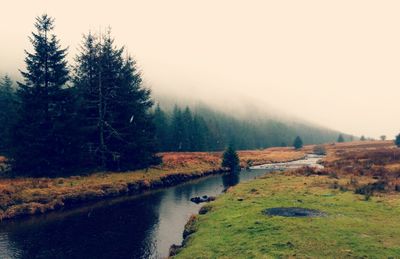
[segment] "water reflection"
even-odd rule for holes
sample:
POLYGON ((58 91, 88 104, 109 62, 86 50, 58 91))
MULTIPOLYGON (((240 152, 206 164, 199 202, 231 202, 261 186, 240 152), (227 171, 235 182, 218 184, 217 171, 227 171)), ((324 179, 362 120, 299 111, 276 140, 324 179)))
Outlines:
POLYGON ((0 258, 139 258, 159 258, 167 256, 170 245, 181 243, 184 226, 191 214, 196 214, 201 206, 190 202, 191 197, 204 195, 215 196, 219 194, 226 188, 237 184, 242 181, 250 179, 265 174, 268 170, 254 170, 235 174, 214 176, 194 181, 166 189, 149 193, 135 197, 125 197, 99 202, 89 206, 59 212, 55 212, 22 220, 7 221, 0 224, 0 258))
POLYGON ((5 226, 1 231, 7 233, 8 238, 14 249, 19 251, 18 258, 137 258, 151 254, 154 249, 154 244, 147 242, 143 242, 157 221, 159 215, 158 210, 161 199, 160 195, 153 195, 145 198, 135 200, 128 203, 97 207, 90 210, 62 217, 40 217, 21 222, 16 221, 5 226))
POLYGON ((222 180, 224 188, 226 189, 232 186, 234 186, 238 184, 240 180, 240 176, 239 172, 232 172, 234 173, 227 174, 222 176, 222 180))

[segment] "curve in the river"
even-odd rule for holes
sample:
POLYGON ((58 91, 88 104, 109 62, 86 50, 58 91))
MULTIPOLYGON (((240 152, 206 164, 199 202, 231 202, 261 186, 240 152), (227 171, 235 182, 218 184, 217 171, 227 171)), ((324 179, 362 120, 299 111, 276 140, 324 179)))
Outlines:
POLYGON ((131 197, 124 197, 98 202, 88 206, 45 214, 25 219, 12 220, 0 223, 0 258, 145 258, 160 258, 168 256, 169 247, 173 244, 181 244, 183 227, 191 215, 197 213, 202 205, 190 202, 191 197, 204 195, 215 196, 219 194, 226 188, 278 169, 298 167, 306 165, 315 167, 320 157, 309 155, 303 159, 291 162, 258 166, 234 175, 218 175, 192 181, 176 186, 131 197))

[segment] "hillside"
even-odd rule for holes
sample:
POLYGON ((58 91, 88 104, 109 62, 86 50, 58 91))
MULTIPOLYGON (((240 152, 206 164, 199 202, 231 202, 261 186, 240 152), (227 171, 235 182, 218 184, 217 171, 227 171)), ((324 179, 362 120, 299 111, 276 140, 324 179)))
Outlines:
MULTIPOLYGON (((214 151, 223 150, 231 141, 235 144, 237 148, 242 150, 263 148, 281 146, 291 146, 295 137, 300 136, 305 144, 318 144, 336 141, 340 132, 296 120, 280 119, 269 114, 257 111, 242 111, 240 115, 236 112, 225 112, 206 104, 197 104, 180 102, 179 106, 172 102, 162 98, 155 110, 155 122, 157 130, 157 137, 161 151, 214 151)), ((349 140, 354 137, 344 134, 345 140, 349 140)))

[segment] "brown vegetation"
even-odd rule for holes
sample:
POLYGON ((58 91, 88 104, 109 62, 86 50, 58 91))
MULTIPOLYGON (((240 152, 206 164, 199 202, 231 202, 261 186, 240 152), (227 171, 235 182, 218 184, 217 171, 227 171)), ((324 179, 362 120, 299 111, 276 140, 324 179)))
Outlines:
MULTIPOLYGON (((221 172, 221 153, 217 152, 210 153, 202 152, 189 152, 177 153, 162 153, 163 161, 161 165, 144 170, 121 173, 108 172, 98 173, 87 176, 75 176, 60 178, 6 178, 0 179, 0 220, 26 215, 38 214, 79 203, 110 197, 114 197, 129 194, 136 194, 147 190, 171 186, 189 180, 221 172)), ((264 150, 239 152, 242 166, 246 164, 248 160, 252 160, 255 164, 278 161, 286 161, 301 158, 305 153, 286 148, 273 148, 264 150)))
MULTIPOLYGON (((121 173, 106 172, 93 174, 88 176, 74 176, 62 178, 8 178, 0 179, 0 219, 4 219, 40 213, 83 202, 129 194, 136 194, 146 190, 170 186, 188 180, 221 172, 221 153, 217 152, 181 152, 162 153, 163 161, 161 165, 144 170, 121 173)), ((328 144, 324 145, 328 155, 323 162, 325 168, 321 170, 309 168, 303 168, 287 174, 299 174, 307 176, 316 174, 327 175, 332 179, 331 187, 343 190, 349 190, 362 195, 367 199, 373 195, 400 191, 400 150, 388 141, 375 141, 373 142, 361 142, 328 144)), ((299 151, 289 148, 271 148, 263 150, 247 151, 239 151, 240 162, 242 167, 266 163, 288 161, 299 159, 313 150, 314 146, 308 146, 299 151)), ((2 162, 6 159, 2 157, 2 162)))
POLYGON ((400 149, 394 146, 392 142, 388 141, 373 141, 369 142, 359 142, 330 145, 324 145, 329 153, 322 163, 325 168, 321 170, 317 170, 310 168, 303 168, 295 171, 296 174, 306 175, 328 175, 331 179, 335 179, 332 188, 344 190, 350 190, 358 194, 364 195, 367 201, 373 195, 400 191, 400 149))

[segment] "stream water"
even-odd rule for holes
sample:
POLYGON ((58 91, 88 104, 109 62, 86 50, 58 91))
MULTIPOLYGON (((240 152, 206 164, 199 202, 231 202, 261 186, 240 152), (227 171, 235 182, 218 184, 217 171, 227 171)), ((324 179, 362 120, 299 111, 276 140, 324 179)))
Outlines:
POLYGON ((15 258, 114 258, 163 258, 168 256, 169 247, 173 244, 181 244, 184 226, 191 215, 197 213, 202 204, 195 204, 190 201, 191 197, 204 195, 217 196, 226 188, 265 174, 274 170, 281 170, 308 165, 317 166, 317 162, 321 157, 309 155, 304 159, 287 163, 271 164, 253 167, 249 170, 243 170, 239 173, 234 175, 216 175, 178 185, 173 187, 145 193, 141 195, 111 199, 72 209, 67 209, 37 216, 21 219, 5 221, 0 223, 0 259, 15 258))

